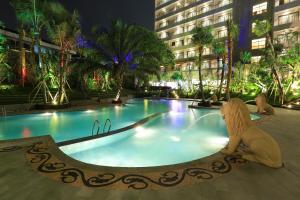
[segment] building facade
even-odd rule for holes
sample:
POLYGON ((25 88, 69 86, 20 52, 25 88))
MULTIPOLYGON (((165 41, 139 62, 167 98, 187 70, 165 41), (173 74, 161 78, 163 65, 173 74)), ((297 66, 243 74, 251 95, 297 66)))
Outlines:
MULTIPOLYGON (((170 70, 180 70, 186 78, 198 80, 197 71, 198 68, 195 62, 198 54, 197 49, 192 42, 192 30, 197 26, 212 26, 215 38, 225 39, 227 35, 226 21, 231 18, 239 27, 239 36, 234 47, 234 62, 239 60, 241 51, 247 51, 252 53, 252 62, 256 62, 260 59, 262 52, 266 45, 266 39, 263 37, 256 37, 253 32, 255 25, 254 21, 268 19, 274 23, 274 29, 273 36, 282 42, 286 42, 286 36, 288 32, 296 41, 300 42, 297 32, 299 32, 299 26, 300 0, 207 0, 155 0, 155 30, 160 38, 172 49, 176 59, 176 67, 170 70)), ((210 74, 204 72, 209 72, 213 74, 217 69, 218 64, 216 58, 213 53, 211 48, 204 48, 203 74, 210 74)))

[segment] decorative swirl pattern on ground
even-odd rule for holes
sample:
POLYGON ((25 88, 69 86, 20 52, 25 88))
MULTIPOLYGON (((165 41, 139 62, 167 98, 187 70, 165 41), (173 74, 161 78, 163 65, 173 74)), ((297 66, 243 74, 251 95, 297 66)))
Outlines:
POLYGON ((148 188, 171 187, 186 184, 196 183, 200 181, 210 180, 216 177, 230 172, 233 168, 247 162, 238 156, 226 156, 222 158, 222 160, 213 161, 212 163, 197 165, 197 164, 164 172, 146 172, 144 173, 140 172, 126 174, 120 172, 114 173, 114 168, 111 168, 110 172, 103 172, 87 170, 83 168, 74 167, 63 161, 52 154, 47 145, 42 142, 38 142, 28 146, 13 146, 0 149, 0 152, 8 152, 17 151, 22 149, 25 150, 26 156, 31 166, 39 172, 51 178, 66 184, 71 184, 77 186, 84 186, 92 188, 108 187, 113 188, 121 188, 126 189, 130 188, 138 190, 148 188))

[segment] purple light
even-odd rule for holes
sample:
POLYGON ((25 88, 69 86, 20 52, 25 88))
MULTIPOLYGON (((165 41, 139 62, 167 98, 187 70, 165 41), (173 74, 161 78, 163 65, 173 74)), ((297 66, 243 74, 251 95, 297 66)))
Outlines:
POLYGON ((116 64, 120 63, 118 62, 118 58, 119 57, 115 56, 113 58, 115 64, 116 64))
POLYGON ((133 55, 131 51, 125 58, 126 62, 128 63, 132 61, 133 59, 133 55))

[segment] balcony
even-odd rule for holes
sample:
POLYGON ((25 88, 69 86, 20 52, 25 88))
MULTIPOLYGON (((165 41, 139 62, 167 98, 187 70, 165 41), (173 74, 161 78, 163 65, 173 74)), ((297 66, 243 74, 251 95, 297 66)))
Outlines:
POLYGON ((280 5, 278 2, 278 4, 275 8, 274 11, 277 12, 283 11, 291 8, 296 8, 294 7, 300 6, 300 1, 298 0, 286 0, 285 3, 280 5))
MULTIPOLYGON (((191 2, 193 3, 188 4, 185 6, 179 7, 170 12, 166 12, 166 13, 162 15, 158 15, 156 18, 156 21, 158 21, 165 18, 175 15, 189 9, 194 7, 199 6, 204 3, 209 1, 211 0, 206 0, 202 1, 199 0, 195 1, 191 2)), ((204 8, 209 8, 206 10, 199 10, 199 8, 198 7, 196 15, 201 15, 209 12, 210 11, 221 8, 221 9, 226 6, 230 4, 232 4, 232 0, 225 0, 217 2, 215 5, 211 5, 204 8)))

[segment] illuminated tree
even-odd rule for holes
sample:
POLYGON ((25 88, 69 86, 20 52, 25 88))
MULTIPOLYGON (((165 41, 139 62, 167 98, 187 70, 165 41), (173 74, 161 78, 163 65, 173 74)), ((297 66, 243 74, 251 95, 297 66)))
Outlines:
POLYGON ((217 72, 217 80, 219 80, 220 79, 219 90, 218 89, 217 95, 217 99, 220 100, 222 90, 223 86, 225 71, 225 66, 226 54, 226 50, 225 41, 219 40, 214 40, 212 44, 213 51, 217 58, 218 67, 217 72), (219 76, 219 71, 220 67, 222 69, 221 71, 221 80, 220 77, 219 76), (220 65, 220 60, 222 57, 222 67, 218 66, 220 65))
POLYGON ((102 56, 107 66, 111 67, 113 76, 116 84, 117 90, 115 101, 119 101, 120 94, 123 88, 123 80, 125 74, 141 71, 152 74, 160 70, 160 66, 172 61, 173 57, 170 50, 158 39, 155 33, 138 26, 130 24, 131 25, 126 24, 119 20, 117 20, 112 22, 110 29, 106 30, 100 32, 97 41, 96 49, 102 56))
POLYGON ((272 37, 272 25, 270 21, 264 20, 262 21, 256 20, 255 23, 254 33, 259 37, 265 36, 266 38, 266 49, 265 54, 266 52, 265 58, 268 62, 268 64, 271 69, 271 73, 272 73, 277 85, 279 96, 279 100, 280 104, 284 104, 284 91, 283 87, 282 82, 280 79, 278 71, 278 61, 277 59, 278 55, 278 51, 275 46, 272 37))
POLYGON ((228 19, 226 23, 227 33, 227 39, 228 57, 228 67, 227 78, 226 93, 226 97, 228 101, 230 98, 230 87, 232 75, 233 61, 233 48, 235 39, 237 38, 239 33, 239 29, 237 25, 235 24, 234 23, 232 19, 228 19))
MULTIPOLYGON (((45 15, 45 10, 47 9, 48 3, 46 0, 11 0, 11 4, 12 4, 15 10, 17 18, 19 22, 22 26, 22 30, 20 30, 20 33, 23 34, 22 32, 23 28, 27 30, 30 34, 34 35, 33 36, 35 45, 35 49, 37 54, 38 61, 37 62, 36 70, 41 72, 40 75, 40 82, 36 87, 33 92, 36 90, 35 97, 42 87, 43 93, 43 100, 45 105, 48 101, 49 96, 52 98, 51 94, 47 86, 45 79, 46 74, 45 67, 43 67, 41 51, 40 39, 40 35, 47 21, 47 17, 45 15)), ((21 43, 19 48, 23 48, 21 43)), ((22 54, 22 51, 19 53, 22 54)))
MULTIPOLYGON (((7 55, 6 38, 4 35, 0 34, 0 85, 7 77, 8 72, 9 74, 10 66, 6 63, 7 55)), ((0 28, 3 28, 4 26, 4 25, 0 20, 0 28)))
POLYGON ((69 102, 65 88, 67 83, 67 78, 66 69, 70 60, 72 51, 75 51, 76 47, 76 39, 80 32, 80 26, 78 18, 79 18, 78 14, 75 10, 72 15, 59 3, 49 3, 48 8, 50 13, 54 17, 49 21, 48 28, 48 33, 50 38, 56 45, 60 47, 60 60, 58 69, 59 73, 59 87, 58 92, 53 99, 53 103, 63 104, 69 102))
POLYGON ((192 40, 195 45, 197 45, 198 49, 198 65, 199 83, 199 91, 201 91, 202 102, 205 102, 205 98, 203 86, 202 75, 202 57, 205 46, 206 47, 212 44, 214 38, 212 34, 212 28, 208 26, 209 27, 202 27, 200 26, 193 29, 193 35, 192 40))

